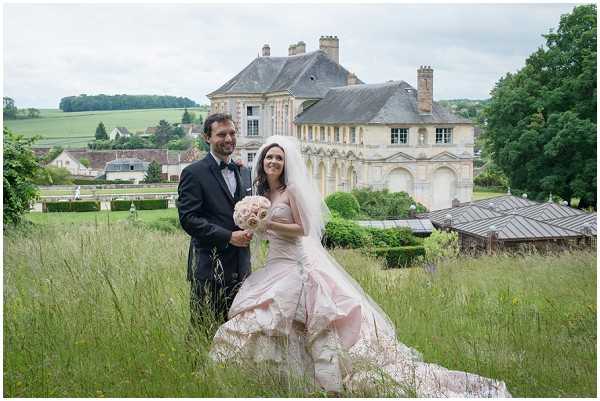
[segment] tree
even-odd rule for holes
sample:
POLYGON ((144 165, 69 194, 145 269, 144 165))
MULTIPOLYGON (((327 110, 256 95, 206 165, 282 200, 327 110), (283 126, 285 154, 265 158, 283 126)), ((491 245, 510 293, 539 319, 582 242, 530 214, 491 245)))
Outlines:
POLYGON ((95 135, 95 139, 98 140, 108 140, 109 138, 104 125, 103 122, 100 122, 96 129, 95 135))
POLYGON ((196 123, 198 125, 202 125, 204 122, 202 114, 199 112, 197 117, 194 119, 194 123, 196 123))
POLYGON ((161 173, 162 171, 161 166, 158 162, 154 161, 152 161, 149 165, 146 174, 144 181, 144 182, 149 183, 157 183, 161 181, 161 173))
POLYGON ((34 179, 34 183, 38 185, 64 185, 73 183, 70 172, 66 168, 48 165, 38 171, 38 173, 34 179))
POLYGON ((170 139, 172 134, 173 128, 168 122, 164 120, 160 120, 154 135, 154 142, 157 146, 162 147, 167 144, 170 139))
POLYGON ((195 145, 199 150, 208 152, 210 150, 209 146, 204 139, 202 135, 200 135, 196 138, 195 145))
POLYGON ((576 6, 572 12, 561 17, 558 30, 542 36, 546 39, 546 48, 540 48, 529 56, 524 67, 514 74, 509 73, 498 81, 492 91, 492 97, 484 112, 487 122, 485 142, 493 160, 509 179, 511 187, 526 190, 529 196, 539 200, 546 199, 551 192, 570 202, 572 198, 580 198, 580 207, 596 206, 596 84, 596 5, 576 6))
POLYGON ((34 108, 28 108, 27 111, 27 117, 30 118, 39 118, 40 116, 40 112, 38 109, 34 108))
POLYGON ((192 139, 188 138, 184 138, 180 139, 176 139, 170 140, 167 144, 167 149, 172 150, 186 150, 192 146, 192 139))
POLYGON ((18 109, 17 108, 14 103, 13 99, 9 97, 3 97, 3 118, 6 119, 13 119, 17 118, 18 109))
POLYGON ((6 128, 3 129, 4 136, 3 143, 3 188, 4 192, 3 197, 3 217, 5 226, 9 223, 16 224, 20 222, 23 214, 29 209, 30 203, 38 198, 38 190, 33 181, 40 168, 37 160, 31 149, 31 144, 38 138, 32 138, 26 139, 19 135, 15 135, 6 128))
POLYGON ((64 151, 63 147, 59 146, 53 146, 49 151, 47 155, 41 160, 45 163, 49 163, 57 157, 64 151))
POLYGON ((79 159, 79 162, 87 168, 89 168, 91 164, 90 160, 87 158, 82 157, 82 158, 79 159))
POLYGON ((193 119, 191 114, 188 111, 186 107, 182 116, 181 123, 184 124, 188 124, 192 123, 193 119))

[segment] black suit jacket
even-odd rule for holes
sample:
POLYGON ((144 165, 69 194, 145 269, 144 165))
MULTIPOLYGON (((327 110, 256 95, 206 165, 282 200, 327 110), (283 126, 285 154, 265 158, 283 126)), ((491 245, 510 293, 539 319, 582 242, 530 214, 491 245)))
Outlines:
POLYGON ((250 175, 247 168, 236 168, 235 173, 237 184, 235 196, 231 196, 220 169, 210 152, 206 157, 184 168, 181 174, 178 190, 178 207, 179 219, 182 227, 191 237, 188 259, 187 279, 201 281, 214 278, 221 272, 215 272, 213 256, 215 253, 219 258, 223 267, 223 278, 226 285, 237 282, 241 282, 250 272, 250 253, 248 248, 240 248, 229 244, 232 232, 241 229, 233 222, 233 213, 235 203, 251 193, 250 175))

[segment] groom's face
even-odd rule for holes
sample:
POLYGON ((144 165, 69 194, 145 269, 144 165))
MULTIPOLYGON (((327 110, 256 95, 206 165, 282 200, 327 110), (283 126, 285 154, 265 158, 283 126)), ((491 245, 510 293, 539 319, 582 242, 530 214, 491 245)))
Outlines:
POLYGON ((211 126, 211 136, 206 138, 206 139, 210 146, 212 152, 221 157, 226 158, 233 153, 236 145, 236 131, 235 126, 232 121, 227 120, 222 122, 213 122, 211 126))

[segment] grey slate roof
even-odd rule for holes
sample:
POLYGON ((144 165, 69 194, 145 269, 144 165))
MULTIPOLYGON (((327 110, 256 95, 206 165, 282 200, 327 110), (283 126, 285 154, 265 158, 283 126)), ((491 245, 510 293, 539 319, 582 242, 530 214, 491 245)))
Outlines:
POLYGON ((553 224, 567 229, 584 233, 584 224, 589 224, 591 231, 592 235, 597 236, 597 213, 584 213, 582 214, 577 214, 550 220, 548 221, 553 224))
POLYGON ((537 204, 508 211, 511 214, 516 214, 527 217, 533 218, 537 220, 542 220, 542 221, 570 216, 585 214, 584 211, 566 206, 561 205, 551 202, 546 202, 541 204, 537 204))
POLYGON ((456 115, 436 102, 433 102, 433 109, 431 114, 419 114, 417 103, 417 91, 405 81, 393 81, 379 84, 365 84, 331 88, 324 98, 297 116, 295 120, 296 124, 310 123, 329 124, 422 124, 439 123, 456 124, 460 123, 471 124, 470 120, 456 115))
POLYGON ((328 57, 325 52, 318 50, 311 52, 288 57, 259 57, 254 60, 239 73, 219 88, 207 95, 210 97, 216 95, 255 94, 263 94, 273 92, 287 91, 295 97, 304 98, 323 98, 330 88, 347 85, 349 71, 328 57))
POLYGON ((123 159, 116 159, 107 163, 106 164, 105 172, 135 171, 146 171, 148 167, 149 163, 135 158, 127 158, 123 159), (133 169, 131 168, 133 165, 133 169))
POLYGON ((479 220, 461 224, 453 225, 453 229, 457 231, 476 236, 486 238, 490 230, 490 226, 493 225, 498 233, 498 239, 507 241, 516 240, 529 240, 558 239, 566 237, 576 238, 582 236, 578 232, 570 230, 551 224, 543 222, 527 217, 516 215, 506 215, 504 216, 489 219, 479 220))
POLYGON ((496 211, 507 211, 519 208, 535 205, 539 205, 539 203, 530 200, 525 198, 519 197, 512 195, 503 195, 497 197, 489 198, 471 202, 466 204, 487 208, 491 208, 490 203, 493 203, 494 209, 496 211))
POLYGON ((488 209, 473 205, 466 205, 453 208, 442 209, 423 214, 426 216, 436 225, 442 225, 447 215, 452 215, 452 226, 463 223, 502 216, 505 214, 488 209))
POLYGON ((433 226, 430 220, 426 219, 404 219, 406 220, 401 220, 361 221, 356 221, 357 224, 363 227, 370 228, 386 229, 391 228, 404 228, 406 227, 411 229, 413 233, 420 234, 431 234, 433 230, 433 226))

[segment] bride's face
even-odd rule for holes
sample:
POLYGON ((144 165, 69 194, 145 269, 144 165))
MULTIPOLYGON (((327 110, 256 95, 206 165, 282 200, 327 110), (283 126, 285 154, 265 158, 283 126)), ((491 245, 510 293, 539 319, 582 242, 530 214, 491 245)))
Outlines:
POLYGON ((285 155, 282 149, 276 146, 268 150, 263 162, 263 166, 265 173, 267 177, 278 178, 282 173, 284 166, 284 159, 285 155))

